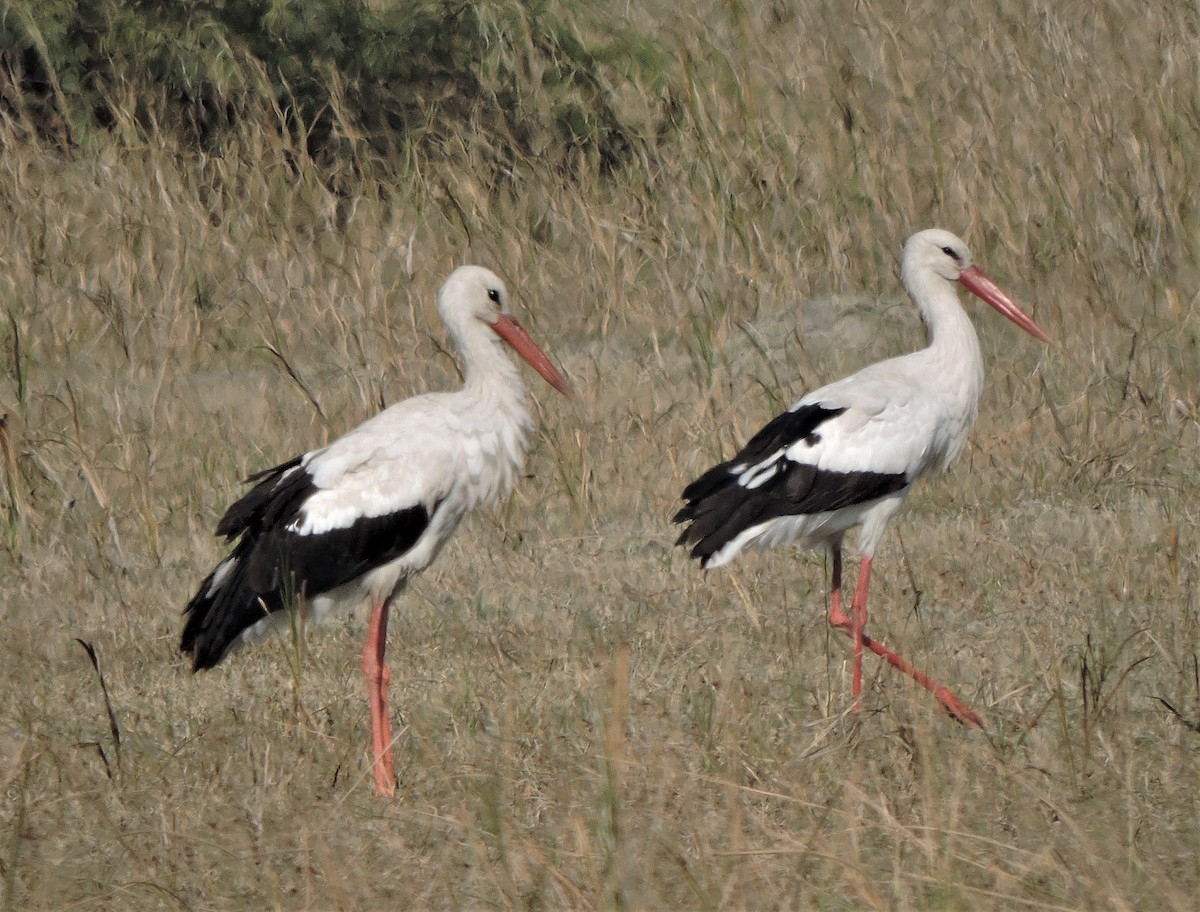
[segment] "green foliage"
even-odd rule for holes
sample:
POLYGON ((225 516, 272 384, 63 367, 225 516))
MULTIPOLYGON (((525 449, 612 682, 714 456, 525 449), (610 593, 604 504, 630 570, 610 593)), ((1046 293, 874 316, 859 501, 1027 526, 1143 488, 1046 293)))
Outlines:
POLYGON ((558 156, 555 164, 572 171, 585 159, 605 174, 626 161, 644 125, 617 110, 622 88, 659 87, 663 55, 650 40, 604 22, 601 41, 585 38, 584 10, 510 0, 425 0, 373 3, 332 0, 139 0, 53 0, 0 5, 0 106, 44 135, 75 145, 97 130, 170 131, 212 152, 220 152, 241 125, 261 118, 280 129, 317 162, 352 161, 359 169, 412 145, 436 149, 465 131, 485 143, 491 160, 502 170, 524 157, 558 156))

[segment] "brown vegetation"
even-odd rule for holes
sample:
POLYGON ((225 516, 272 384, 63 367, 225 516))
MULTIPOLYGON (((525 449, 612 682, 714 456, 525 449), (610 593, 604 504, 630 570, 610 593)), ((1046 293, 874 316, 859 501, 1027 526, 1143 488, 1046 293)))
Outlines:
POLYGON ((390 183, 335 195, 266 122, 218 158, 182 153, 165 141, 95 141, 67 156, 6 125, 0 143, 0 775, 0 909, 467 908, 1184 909, 1200 889, 1200 563, 1197 559, 1200 461, 1200 20, 1187 4, 916 3, 671 5, 638 25, 661 30, 672 54, 668 96, 615 102, 661 104, 675 123, 614 178, 582 163, 573 182, 529 159, 500 187, 471 169, 486 138, 397 166, 390 183), (580 395, 571 405, 532 382, 542 421, 524 484, 504 508, 475 516, 399 604, 390 649, 400 791, 391 803, 371 795, 358 655, 362 615, 235 655, 215 671, 194 677, 176 651, 182 605, 221 550, 210 532, 244 476, 336 435, 391 400, 458 382, 432 300, 449 269, 473 260, 504 274, 521 316, 563 363, 580 395), (919 488, 879 554, 872 625, 877 635, 945 680, 989 721, 982 734, 955 725, 912 683, 873 663, 859 726, 848 719, 847 642, 826 628, 822 557, 777 551, 704 576, 670 542, 680 487, 805 389, 923 339, 896 280, 899 248, 910 231, 933 224, 964 235, 983 266, 1056 340, 1042 347, 982 308, 974 310, 989 366, 980 424, 956 468, 919 488))

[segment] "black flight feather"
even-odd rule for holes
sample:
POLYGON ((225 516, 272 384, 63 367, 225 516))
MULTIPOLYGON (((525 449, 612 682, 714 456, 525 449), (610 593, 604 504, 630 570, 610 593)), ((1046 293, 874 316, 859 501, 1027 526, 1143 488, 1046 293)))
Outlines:
POLYGON ((776 461, 774 473, 752 489, 738 482, 744 470, 751 469, 803 438, 817 443, 821 425, 843 413, 846 408, 828 408, 819 404, 810 404, 779 415, 760 430, 735 457, 708 470, 684 489, 682 496, 686 503, 673 518, 674 523, 688 523, 675 544, 692 546, 690 554, 706 565, 711 556, 747 529, 776 518, 833 511, 886 496, 909 485, 904 473, 848 472, 829 471, 779 456, 776 461))
POLYGON ((422 504, 374 517, 361 517, 348 527, 334 528, 310 535, 288 530, 308 499, 319 490, 299 457, 246 479, 256 485, 226 511, 217 528, 217 534, 238 542, 227 559, 229 569, 214 589, 215 570, 205 579, 185 610, 186 619, 180 649, 193 657, 194 671, 217 665, 243 631, 262 619, 266 613, 282 610, 287 605, 331 591, 408 552, 428 526, 432 512, 422 504))

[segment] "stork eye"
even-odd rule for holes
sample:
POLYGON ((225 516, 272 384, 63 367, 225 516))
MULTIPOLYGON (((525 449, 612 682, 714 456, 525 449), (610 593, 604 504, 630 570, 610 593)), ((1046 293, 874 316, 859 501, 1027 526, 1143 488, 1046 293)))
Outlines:
POLYGON ((498 289, 491 288, 487 292, 487 296, 492 302, 499 303, 500 301, 500 294, 498 289))
POLYGON ((952 247, 944 246, 940 250, 958 263, 961 259, 957 252, 952 247))

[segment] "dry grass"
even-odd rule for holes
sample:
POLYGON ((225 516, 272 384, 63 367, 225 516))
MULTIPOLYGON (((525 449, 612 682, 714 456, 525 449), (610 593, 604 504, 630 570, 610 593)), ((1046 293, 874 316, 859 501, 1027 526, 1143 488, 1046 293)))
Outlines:
POLYGON ((68 160, 6 135, 0 139, 0 358, 0 622, 0 909, 463 908, 1184 909, 1200 889, 1200 618, 1197 601, 1200 452, 1200 82, 1195 56, 1200 24, 1190 7, 917 0, 910 4, 736 6, 665 14, 680 126, 620 181, 560 186, 531 162, 509 189, 493 195, 471 175, 469 158, 412 164, 388 194, 333 198, 311 174, 290 172, 270 131, 247 129, 242 150, 201 162, 163 146, 96 148, 68 160), (181 607, 220 551, 209 532, 245 474, 330 438, 394 399, 457 380, 431 301, 445 273, 462 261, 487 262, 505 275, 534 334, 562 360, 582 395, 572 405, 536 384, 541 424, 526 483, 505 507, 474 517, 403 601, 391 643, 400 796, 388 804, 370 795, 357 616, 310 633, 307 648, 262 646, 194 678, 176 652, 181 607), (939 714, 926 694, 875 664, 858 730, 847 721, 847 645, 825 627, 822 559, 776 551, 704 577, 671 544, 670 518, 680 486, 808 386, 920 343, 920 328, 898 292, 896 253, 910 230, 936 224, 966 235, 982 265, 1055 336, 1045 348, 977 309, 990 374, 979 427, 958 466, 917 492, 879 556, 874 632, 944 678, 989 719, 987 732, 970 733, 939 714), (116 724, 89 658, 76 637, 95 647, 116 724))

